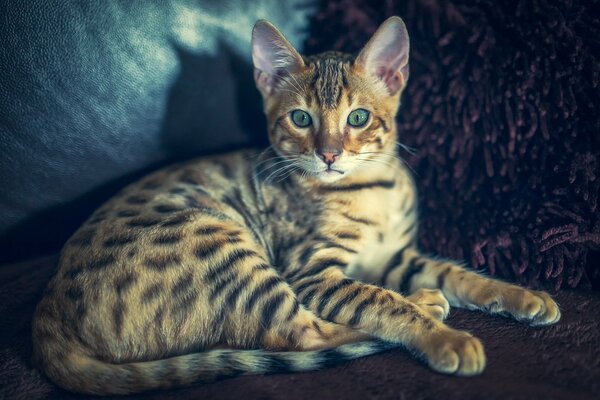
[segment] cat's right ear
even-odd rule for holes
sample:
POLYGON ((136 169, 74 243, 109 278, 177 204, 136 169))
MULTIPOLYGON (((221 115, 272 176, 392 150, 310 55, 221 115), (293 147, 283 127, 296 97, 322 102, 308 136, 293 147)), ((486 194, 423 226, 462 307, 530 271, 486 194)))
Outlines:
POLYGON ((300 55, 283 35, 269 22, 265 20, 258 20, 255 25, 252 34, 252 56, 254 67, 254 77, 258 88, 264 96, 271 94, 276 90, 279 80, 283 77, 300 71, 305 66, 302 58, 300 55))

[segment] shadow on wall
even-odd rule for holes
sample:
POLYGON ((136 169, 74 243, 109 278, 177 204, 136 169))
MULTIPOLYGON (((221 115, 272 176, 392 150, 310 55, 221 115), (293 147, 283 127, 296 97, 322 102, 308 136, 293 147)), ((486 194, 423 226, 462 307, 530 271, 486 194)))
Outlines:
POLYGON ((249 146, 263 146, 267 145, 266 125, 262 110, 260 95, 254 85, 252 67, 227 46, 221 43, 215 56, 193 54, 181 49, 176 49, 180 70, 176 80, 170 89, 160 131, 159 144, 167 156, 165 160, 113 180, 70 202, 38 212, 7 232, 0 240, 0 263, 5 263, 58 251, 66 241, 94 210, 125 186, 150 172, 168 164, 208 154, 230 151, 249 146))
POLYGON ((252 66, 236 54, 236 52, 225 44, 219 43, 217 56, 199 56, 177 48, 176 50, 181 66, 179 75, 170 92, 161 131, 162 146, 177 160, 200 154, 197 149, 202 149, 201 154, 231 150, 229 143, 238 143, 245 147, 251 145, 258 146, 267 144, 266 125, 263 117, 261 97, 254 84, 252 66))

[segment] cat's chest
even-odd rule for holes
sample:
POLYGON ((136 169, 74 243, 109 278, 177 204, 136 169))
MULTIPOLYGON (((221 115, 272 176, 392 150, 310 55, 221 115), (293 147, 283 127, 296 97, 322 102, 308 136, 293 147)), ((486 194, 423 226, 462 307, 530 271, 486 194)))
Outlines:
POLYGON ((327 222, 332 226, 341 227, 355 231, 359 237, 359 241, 357 250, 361 252, 383 247, 396 249, 398 245, 405 245, 414 242, 417 230, 416 192, 412 179, 397 179, 393 185, 379 185, 352 192, 335 194, 330 200, 330 215, 327 222))
POLYGON ((296 192, 277 189, 272 189, 264 197, 264 205, 261 212, 263 223, 265 237, 274 249, 283 248, 290 248, 295 246, 305 240, 309 236, 315 233, 315 227, 319 225, 319 219, 322 214, 322 205, 318 202, 312 201, 304 196, 296 192))
POLYGON ((265 216, 267 219, 267 224, 271 229, 273 235, 290 235, 295 234, 304 235, 312 231, 314 226, 318 224, 319 208, 316 204, 299 205, 293 201, 285 201, 282 197, 278 202, 270 206, 265 216))
POLYGON ((345 221, 353 222, 364 228, 373 228, 363 230, 376 232, 385 234, 394 230, 394 226, 398 225, 404 217, 404 211, 402 207, 404 194, 396 188, 380 187, 369 188, 346 193, 339 193, 332 195, 327 199, 324 213, 330 214, 326 218, 333 223, 336 220, 341 223, 345 221))
POLYGON ((291 249, 304 246, 306 242, 318 237, 345 242, 345 237, 354 236, 358 240, 353 244, 360 253, 364 249, 379 246, 383 243, 394 243, 400 240, 411 239, 414 234, 409 227, 417 224, 414 220, 416 213, 408 213, 407 209, 411 207, 414 189, 402 182, 395 182, 394 185, 368 186, 322 192, 308 196, 304 193, 271 190, 265 197, 265 206, 263 214, 265 223, 267 240, 271 245, 276 258, 280 248, 286 250, 279 256, 292 253, 291 249))
POLYGON ((362 197, 362 201, 355 206, 358 215, 362 215, 364 224, 353 225, 355 230, 360 235, 356 248, 356 252, 348 266, 346 273, 352 277, 361 276, 368 281, 375 281, 392 257, 400 250, 415 243, 418 225, 414 187, 410 187, 405 190, 400 190, 384 195, 362 197), (368 266, 369 271, 363 271, 364 266, 368 266))

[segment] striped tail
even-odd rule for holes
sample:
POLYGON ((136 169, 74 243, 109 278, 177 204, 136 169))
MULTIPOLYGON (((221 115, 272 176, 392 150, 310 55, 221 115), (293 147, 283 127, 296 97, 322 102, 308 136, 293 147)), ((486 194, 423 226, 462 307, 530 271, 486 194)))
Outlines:
POLYGON ((221 378, 243 375, 311 371, 398 347, 398 344, 375 341, 369 341, 343 345, 332 349, 298 352, 271 352, 264 350, 244 350, 216 349, 205 352, 188 354, 160 360, 119 364, 113 364, 79 354, 71 353, 62 359, 61 365, 45 371, 58 384, 69 390, 81 393, 103 395, 128 394, 154 389, 164 389, 214 381, 221 378))

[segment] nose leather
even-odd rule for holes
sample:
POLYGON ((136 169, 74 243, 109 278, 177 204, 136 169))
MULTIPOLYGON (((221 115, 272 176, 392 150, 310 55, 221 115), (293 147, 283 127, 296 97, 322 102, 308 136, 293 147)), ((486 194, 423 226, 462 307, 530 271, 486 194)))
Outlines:
POLYGON ((337 133, 335 129, 331 126, 331 122, 326 120, 325 118, 323 127, 316 137, 315 144, 315 154, 328 165, 333 164, 338 156, 342 153, 343 145, 343 136, 341 133, 337 133))
POLYGON ((334 163, 339 155, 341 154, 341 150, 336 150, 338 149, 332 150, 322 150, 318 149, 317 152, 318 156, 328 165, 330 165, 334 163))

